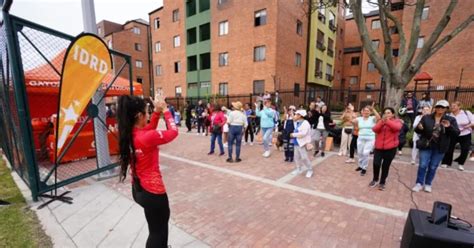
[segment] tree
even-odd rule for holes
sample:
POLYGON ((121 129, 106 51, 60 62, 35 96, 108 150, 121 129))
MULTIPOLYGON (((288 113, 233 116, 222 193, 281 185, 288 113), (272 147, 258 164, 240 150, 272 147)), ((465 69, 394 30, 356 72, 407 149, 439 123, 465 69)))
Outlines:
POLYGON ((308 0, 310 5, 309 10, 313 12, 320 8, 342 4, 351 9, 364 49, 372 62, 383 77, 385 84, 386 93, 385 106, 389 106, 398 108, 405 88, 426 61, 466 28, 474 21, 474 13, 456 27, 449 33, 441 37, 443 32, 452 18, 452 14, 459 0, 451 0, 443 15, 428 39, 418 53, 416 53, 418 40, 420 36, 420 29, 421 21, 425 0, 405 0, 403 5, 415 8, 410 35, 408 38, 403 29, 402 22, 391 12, 392 4, 392 0, 368 0, 369 3, 375 5, 379 11, 380 23, 383 36, 384 51, 381 55, 372 45, 372 40, 368 32, 364 16, 362 12, 362 0, 308 0), (399 33, 400 43, 398 61, 394 61, 392 53, 392 40, 389 28, 394 25, 399 33))

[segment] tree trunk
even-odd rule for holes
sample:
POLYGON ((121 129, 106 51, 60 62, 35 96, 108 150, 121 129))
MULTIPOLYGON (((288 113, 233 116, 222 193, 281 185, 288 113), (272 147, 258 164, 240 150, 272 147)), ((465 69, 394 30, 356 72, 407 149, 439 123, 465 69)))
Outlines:
POLYGON ((394 108, 397 113, 398 111, 398 109, 399 107, 403 96, 404 90, 403 88, 397 87, 393 84, 387 84, 385 100, 385 107, 390 107, 394 108))

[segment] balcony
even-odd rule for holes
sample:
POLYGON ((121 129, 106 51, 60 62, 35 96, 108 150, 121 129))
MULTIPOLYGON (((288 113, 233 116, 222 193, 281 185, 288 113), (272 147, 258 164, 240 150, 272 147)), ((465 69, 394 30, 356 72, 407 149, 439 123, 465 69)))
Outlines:
POLYGON ((330 49, 329 48, 327 52, 328 56, 333 57, 334 55, 334 50, 330 49))
POLYGON ((320 78, 322 78, 323 73, 321 72, 323 71, 320 71, 316 70, 315 73, 315 77, 320 78))
POLYGON ((337 28, 335 24, 334 25, 334 20, 330 20, 329 23, 329 28, 332 32, 336 32, 337 28))
POLYGON ((329 74, 326 74, 326 80, 328 81, 332 81, 334 79, 333 75, 329 74))
POLYGON ((318 13, 318 20, 319 20, 324 23, 325 23, 325 18, 324 14, 323 14, 319 12, 318 13))
POLYGON ((321 41, 317 41, 317 46, 316 44, 317 49, 322 50, 320 51, 325 51, 326 49, 326 47, 325 47, 323 42, 321 41))

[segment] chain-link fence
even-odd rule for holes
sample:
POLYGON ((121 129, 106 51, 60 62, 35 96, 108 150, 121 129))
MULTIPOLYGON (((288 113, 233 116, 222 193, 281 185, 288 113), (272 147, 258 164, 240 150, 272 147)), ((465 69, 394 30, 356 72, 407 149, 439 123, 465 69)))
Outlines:
POLYGON ((1 56, 0 117, 1 147, 15 170, 32 189, 34 197, 43 193, 115 167, 118 160, 118 137, 113 105, 117 95, 130 93, 131 87, 126 87, 131 77, 127 79, 120 79, 117 75, 124 70, 128 70, 131 76, 130 56, 111 50, 113 65, 113 73, 105 77, 102 83, 102 97, 97 98, 105 104, 96 104, 106 114, 104 118, 97 118, 98 122, 94 123, 93 118, 88 115, 88 109, 92 104, 83 112, 66 142, 62 158, 59 164, 55 163, 55 146, 56 140, 55 127, 59 101, 59 88, 63 62, 66 51, 74 37, 50 29, 13 16, 7 15, 1 29, 0 46, 1 56), (98 125, 105 129, 107 137, 102 139, 108 143, 108 154, 98 154, 103 157, 110 157, 109 163, 99 168, 97 157, 96 141, 101 139, 96 137, 94 125, 98 125), (121 80, 122 86, 116 83, 121 80), (10 34, 11 39, 7 40, 10 34))

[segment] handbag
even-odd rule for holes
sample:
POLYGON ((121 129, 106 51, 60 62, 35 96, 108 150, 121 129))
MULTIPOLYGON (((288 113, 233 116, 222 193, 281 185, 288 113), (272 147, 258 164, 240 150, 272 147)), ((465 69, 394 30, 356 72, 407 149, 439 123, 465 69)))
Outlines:
POLYGON ((220 125, 214 124, 212 128, 212 133, 215 134, 221 134, 222 132, 222 127, 220 125))
POLYGON ((416 148, 419 149, 427 149, 431 147, 431 139, 429 139, 425 137, 421 137, 420 139, 416 141, 416 148))
POLYGON ((344 128, 344 132, 349 135, 350 134, 352 134, 353 130, 352 128, 344 128))
POLYGON ((307 143, 305 146, 306 150, 309 151, 313 150, 314 149, 314 145, 311 143, 307 143))

